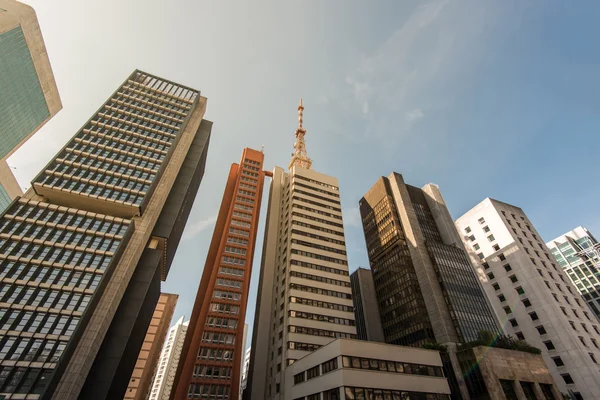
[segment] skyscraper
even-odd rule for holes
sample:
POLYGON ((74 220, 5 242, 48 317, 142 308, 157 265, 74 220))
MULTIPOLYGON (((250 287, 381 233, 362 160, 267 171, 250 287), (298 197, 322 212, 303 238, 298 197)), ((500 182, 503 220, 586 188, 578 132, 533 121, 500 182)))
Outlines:
POLYGON ((159 359, 178 299, 178 295, 167 293, 161 293, 141 348, 123 400, 146 400, 149 396, 155 374, 157 373, 159 359))
POLYGON ((551 241, 546 243, 554 258, 562 269, 566 272, 570 279, 596 316, 600 319, 600 245, 593 235, 585 228, 580 226, 566 233, 551 241))
POLYGON ((35 12, 31 7, 13 0, 0 0, 0 153, 0 213, 10 204, 11 200, 22 194, 21 190, 6 162, 7 158, 62 108, 61 102, 35 12))
POLYGON ((151 391, 148 398, 150 400, 162 400, 170 398, 185 338, 189 321, 184 322, 184 318, 182 316, 169 331, 162 350, 152 385, 151 391))
POLYGON ((561 392, 570 392, 573 399, 600 399, 600 325, 563 270, 559 267, 531 222, 521 208, 492 199, 487 198, 456 220, 456 225, 476 267, 477 274, 497 315, 503 323, 506 333, 523 339, 542 350, 543 357, 561 392))
POLYGON ((382 176, 360 201, 360 209, 369 258, 386 342, 399 345, 418 346, 426 342, 451 343, 463 343, 477 339, 480 331, 498 332, 499 328, 448 211, 438 187, 430 183, 421 189, 406 184, 400 174, 392 173, 387 178, 382 176))
POLYGON ((312 170, 312 162, 307 156, 304 138, 306 131, 303 125, 303 106, 301 101, 298 108, 299 124, 295 133, 296 139, 295 148, 288 172, 284 172, 282 168, 275 167, 270 189, 252 342, 252 351, 247 390, 251 399, 287 399, 285 392, 285 369, 296 360, 337 338, 356 338, 354 318, 339 192, 337 179, 312 170))
POLYGON ((371 269, 359 268, 350 275, 356 325, 358 339, 370 341, 385 342, 374 283, 371 269))
POLYGON ((93 399, 122 398, 160 294, 160 279, 165 279, 203 174, 212 123, 203 119, 206 101, 198 91, 136 70, 34 179, 32 187, 0 216, 0 395, 38 395, 43 399, 93 399))
POLYGON ((264 158, 263 152, 245 148, 239 164, 232 164, 225 188, 222 201, 191 317, 175 382, 173 399, 200 398, 238 399, 243 352, 244 324, 256 237, 264 180, 266 174, 262 169, 264 158))

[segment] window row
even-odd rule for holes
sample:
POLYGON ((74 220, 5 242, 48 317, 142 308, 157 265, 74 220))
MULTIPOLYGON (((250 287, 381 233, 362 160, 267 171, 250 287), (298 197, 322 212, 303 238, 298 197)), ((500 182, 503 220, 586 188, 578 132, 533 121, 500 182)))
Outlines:
POLYGON ((244 275, 244 271, 239 269, 227 267, 220 267, 219 270, 219 274, 225 275, 229 275, 239 277, 243 277, 244 275))
POLYGON ((245 265, 245 260, 243 259, 238 258, 234 257, 224 256, 222 258, 222 262, 226 264, 240 265, 243 266, 245 265))
POLYGON ((227 239, 227 243, 237 244, 239 245, 246 246, 248 245, 248 241, 249 240, 240 238, 228 236, 227 239))
POLYGON ((339 304, 326 302, 310 299, 303 298, 299 297, 291 296, 290 298, 290 302, 293 303, 301 304, 310 306, 330 309, 347 312, 353 312, 353 307, 339 304))
POLYGON ((339 286, 346 287, 350 287, 350 282, 333 279, 321 276, 308 274, 300 272, 295 271, 291 271, 289 276, 309 280, 339 286))
POLYGON ((307 232, 299 230, 293 229, 292 229, 291 233, 294 234, 307 237, 314 239, 320 240, 339 245, 345 246, 345 242, 344 241, 331 238, 319 235, 317 235, 307 232))
POLYGON ((236 247, 226 246, 225 248, 225 252, 228 253, 233 254, 246 255, 246 249, 236 247))
POLYGON ((346 255, 346 251, 344 250, 339 249, 321 245, 313 242, 309 242, 301 240, 296 239, 292 239, 292 244, 297 244, 308 247, 325 251, 340 254, 342 255, 346 255))
POLYGON ((337 357, 326 362, 311 368, 298 374, 294 375, 294 385, 301 383, 332 371, 338 369, 337 357))
POLYGON ((236 335, 232 334, 220 333, 218 332, 204 331, 201 341, 205 343, 221 344, 234 345, 235 343, 236 335))
POLYGON ((41 183, 63 190, 97 197, 129 204, 140 205, 145 195, 145 192, 135 192, 123 191, 118 188, 114 188, 107 187, 93 183, 78 182, 70 179, 56 177, 46 176, 46 179, 43 179, 41 183))
POLYGON ((431 366, 411 363, 391 361, 361 357, 343 356, 342 359, 342 364, 344 368, 349 368, 375 370, 385 372, 419 375, 443 377, 442 368, 437 366, 431 366))
POLYGON ((241 295, 242 294, 225 291, 215 290, 213 296, 214 298, 231 301, 238 301, 241 299, 241 295))
MULTIPOLYGON (((331 213, 315 209, 316 208, 309 207, 294 203, 292 206, 295 209, 306 211, 310 213, 322 215, 326 217, 333 218, 333 219, 342 220, 342 217, 331 213)), ((293 197, 294 200, 303 202, 312 203, 312 202, 299 198, 293 197)))
POLYGON ((432 393, 412 392, 381 389, 350 387, 344 387, 345 400, 423 400, 447 400, 451 397, 445 394, 432 393))
POLYGON ((297 186, 305 188, 328 195, 334 197, 339 198, 339 194, 338 193, 334 193, 329 191, 318 188, 296 181, 292 183, 296 186, 297 186))
POLYGON ((291 317, 300 318, 319 321, 349 326, 355 326, 355 321, 352 319, 348 319, 331 316, 319 314, 309 313, 308 312, 289 310, 289 316, 291 317))
POLYGON ((83 312, 89 303, 92 295, 86 294, 76 293, 69 291, 61 291, 42 288, 13 285, 2 283, 0 286, 0 303, 17 304, 25 306, 39 307, 53 309, 65 310, 83 312))
POLYGON ((197 359, 199 360, 204 359, 222 361, 230 361, 234 360, 234 351, 225 349, 218 349, 210 347, 200 347, 198 353, 197 359))
POLYGON ((245 230, 231 227, 229 229, 229 233, 245 237, 247 237, 249 236, 249 232, 245 230))
POLYGON ((221 379, 231 379, 232 368, 230 367, 209 365, 195 365, 193 373, 193 378, 198 378, 221 379))
MULTIPOLYGON (((324 201, 328 203, 331 203, 336 206, 327 206, 317 202, 313 202, 309 200, 301 199, 304 201, 306 201, 315 205, 316 205, 334 210, 341 212, 341 208, 339 208, 340 204, 339 201, 335 200, 322 196, 321 196, 311 193, 298 189, 294 188, 293 193, 294 194, 300 194, 308 196, 310 198, 315 198, 324 201)), ((293 197, 296 198, 298 197, 293 197)))
POLYGON ((335 258, 313 253, 295 249, 291 249, 291 253, 306 257, 320 260, 334 263, 343 265, 347 265, 347 261, 335 258))
POLYGON ((239 289, 241 289, 242 283, 241 281, 225 279, 219 279, 221 278, 217 279, 217 286, 229 287, 239 289))
POLYGON ((64 335, 68 336, 72 335, 80 319, 80 317, 51 314, 42 312, 38 312, 14 310, 4 308, 0 310, 0 330, 16 331, 23 332, 56 335, 64 335))
POLYGON ((348 271, 324 266, 297 260, 291 258, 290 263, 290 264, 321 271, 347 276, 349 275, 348 271))
MULTIPOLYGON (((151 174, 146 178, 151 180, 157 172, 161 164, 160 160, 143 159, 139 159, 129 154, 120 152, 113 152, 109 150, 105 150, 99 155, 97 151, 93 153, 84 152, 68 147, 57 157, 63 160, 85 164, 92 164, 97 162, 106 161, 124 166, 128 169, 132 168, 141 170, 148 169, 151 174)), ((122 170, 118 169, 116 171, 122 173, 126 173, 126 171, 120 172, 122 170)))
POLYGON ((239 315, 239 310, 240 310, 239 306, 231 305, 232 304, 214 303, 214 302, 210 304, 210 311, 214 313, 229 314, 235 315, 239 315))
POLYGON ((248 222, 240 221, 241 220, 232 219, 231 221, 231 225, 243 227, 248 228, 252 225, 248 222))
POLYGON ((23 280, 27 282, 32 282, 46 283, 54 285, 74 287, 85 289, 95 289, 98 285, 103 275, 89 272, 76 271, 71 269, 52 267, 17 261, 3 260, 0 264, 0 279, 4 278, 18 280, 23 280))
POLYGON ((23 395, 28 394, 39 395, 43 393, 48 383, 53 372, 53 369, 28 368, 24 367, 12 367, 7 366, 3 367, 0 367, 0 393, 20 394, 23 395))
POLYGON ((235 319, 222 318, 214 317, 208 317, 207 319, 206 326, 227 329, 231 329, 233 330, 237 328, 237 323, 239 322, 235 319))
POLYGON ((343 228, 343 224, 339 223, 331 222, 333 221, 326 220, 309 215, 297 212, 292 212, 292 216, 303 218, 328 225, 333 226, 340 228, 343 228))
POLYGON ((4 336, 0 341, 0 360, 21 361, 44 362, 54 363, 58 362, 66 347, 67 343, 66 341, 49 340, 26 337, 4 336))
POLYGON ((351 294, 345 293, 324 289, 318 288, 302 285, 291 283, 290 286, 290 290, 297 290, 312 293, 330 296, 340 298, 347 299, 351 299, 351 294))
POLYGON ((337 191, 339 190, 338 187, 331 185, 318 181, 299 175, 294 175, 294 179, 298 179, 302 180, 319 185, 333 190, 337 191))
POLYGON ((321 329, 299 326, 294 326, 290 325, 288 328, 289 332, 292 333, 304 334, 314 336, 328 337, 335 338, 339 338, 356 339, 356 335, 348 333, 321 329))
POLYGON ((187 399, 204 399, 217 400, 215 399, 224 400, 228 400, 230 395, 230 385, 223 385, 200 383, 191 383, 188 392, 187 399))
POLYGON ((295 225, 312 229, 317 230, 324 233, 327 233, 339 236, 344 237, 344 233, 342 232, 329 229, 314 225, 295 220, 292 220, 292 224, 295 225))

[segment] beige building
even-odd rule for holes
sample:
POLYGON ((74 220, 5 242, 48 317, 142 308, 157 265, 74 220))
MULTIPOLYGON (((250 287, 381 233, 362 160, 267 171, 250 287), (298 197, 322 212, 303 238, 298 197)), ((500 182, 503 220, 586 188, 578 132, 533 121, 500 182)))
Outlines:
POLYGON ((447 381, 442 372, 442 361, 437 351, 355 340, 339 339, 328 344, 298 360, 286 370, 286 381, 285 399, 293 400, 348 400, 381 399, 390 400, 411 399, 436 400, 449 399, 450 391, 447 381))
POLYGON ((270 189, 255 319, 247 390, 251 399, 287 399, 286 369, 297 360, 338 338, 356 338, 356 333, 338 184, 337 179, 312 170, 311 162, 306 153, 304 138, 306 132, 302 125, 302 112, 304 108, 300 102, 299 111, 299 126, 296 131, 295 151, 287 173, 277 166, 274 170, 270 189))
POLYGON ((23 193, 5 160, 62 108, 61 102, 35 12, 30 6, 11 0, 0 0, 0 161, 0 211, 4 210, 13 199, 23 193))
POLYGON ((179 296, 177 294, 161 293, 141 348, 125 394, 124 399, 129 400, 145 400, 148 398, 152 384, 153 378, 156 374, 161 351, 163 347, 177 302, 179 296))
POLYGON ((496 314, 503 324, 505 333, 521 339, 542 350, 542 356, 561 392, 571 394, 573 399, 600 399, 600 324, 566 274, 557 264, 550 251, 521 208, 488 198, 457 219, 456 226, 470 254, 481 282, 496 314))
POLYGON ((169 331, 167 338, 162 349, 156 373, 153 380, 152 387, 148 400, 158 400, 169 399, 172 391, 175 377, 181 354, 185 337, 187 332, 189 321, 184 322, 184 318, 182 316, 169 331))

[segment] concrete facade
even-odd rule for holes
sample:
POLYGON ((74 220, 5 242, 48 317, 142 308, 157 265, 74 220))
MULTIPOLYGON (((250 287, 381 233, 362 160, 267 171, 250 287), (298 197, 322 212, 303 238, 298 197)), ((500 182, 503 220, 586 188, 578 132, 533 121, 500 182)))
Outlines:
POLYGON ((178 299, 178 294, 161 293, 149 326, 146 335, 127 388, 124 399, 129 400, 146 400, 149 396, 154 377, 157 372, 158 363, 161 353, 178 299))
POLYGON ((203 119, 206 101, 197 91, 136 70, 49 163, 35 179, 31 188, 2 214, 0 235, 6 244, 0 250, 3 289, 16 295, 0 297, 0 311, 16 315, 0 328, 2 354, 14 361, 3 371, 4 381, 0 383, 0 394, 19 398, 90 399, 123 398, 160 294, 160 280, 163 271, 168 269, 169 254, 177 248, 181 226, 186 220, 204 170, 204 164, 212 123, 203 119), (174 187, 179 200, 182 185, 187 187, 183 194, 184 204, 173 200, 174 187), (28 327, 27 322, 32 315, 38 322, 28 327), (31 227, 35 227, 27 236, 22 234, 31 227), (166 214, 182 218, 166 218, 166 214), (155 231, 160 220, 160 232, 155 231))
POLYGON ((286 400, 313 399, 320 400, 387 399, 424 398, 428 400, 436 400, 449 399, 450 390, 446 379, 441 375, 442 363, 439 353, 435 351, 371 342, 343 339, 337 339, 298 360, 286 370, 286 400), (356 397, 356 389, 360 390, 365 397, 356 397), (364 394, 366 388, 369 392, 364 394))
POLYGON ((161 400, 169 398, 172 390, 179 362, 188 325, 188 321, 184 322, 184 318, 182 316, 169 330, 168 334, 161 352, 155 376, 153 378, 152 387, 148 399, 151 400, 161 400))
POLYGON ((585 228, 580 226, 546 243, 557 263, 567 274, 575 286, 597 318, 600 318, 600 245, 594 236, 585 228))
POLYGON ((298 126, 289 173, 278 167, 274 168, 270 188, 252 341, 252 349, 247 387, 249 398, 279 400, 290 397, 286 392, 286 370, 297 360, 337 338, 356 338, 355 326, 338 182, 336 178, 311 170, 312 161, 308 157, 304 140, 306 130, 302 125, 304 108, 301 101, 298 110, 298 126))
POLYGON ((470 374, 473 387, 479 384, 482 394, 473 395, 473 398, 483 398, 491 400, 501 400, 510 399, 510 390, 511 386, 517 399, 522 400, 530 399, 533 391, 533 399, 542 400, 561 400, 562 396, 541 355, 498 348, 483 347, 479 346, 472 349, 463 350, 458 353, 458 357, 461 361, 461 366, 465 375, 470 374), (506 384, 510 387, 505 388, 506 384))
POLYGON ((476 272, 506 333, 521 339, 542 350, 542 356, 561 392, 570 393, 577 399, 600 399, 600 370, 597 362, 600 358, 600 332, 598 322, 564 271, 558 267, 548 248, 531 222, 519 207, 488 198, 483 201, 456 220, 456 226, 476 266, 476 272))
POLYGON ((0 0, 0 38, 18 35, 24 39, 24 43, 12 40, 0 40, 0 68, 3 72, 0 82, 3 93, 0 93, 0 211, 4 210, 12 200, 23 194, 6 162, 11 155, 61 109, 62 105, 35 11, 29 6, 13 0, 0 0), (37 95, 40 110, 34 109, 36 103, 31 97, 37 95), (29 123, 25 126, 22 122, 25 118, 29 123), (23 46, 21 50, 16 46, 23 46))
POLYGON ((350 277, 351 280, 352 294, 354 305, 354 310, 358 339, 363 340, 379 342, 385 342, 379 311, 373 278, 371 270, 359 267, 350 277))

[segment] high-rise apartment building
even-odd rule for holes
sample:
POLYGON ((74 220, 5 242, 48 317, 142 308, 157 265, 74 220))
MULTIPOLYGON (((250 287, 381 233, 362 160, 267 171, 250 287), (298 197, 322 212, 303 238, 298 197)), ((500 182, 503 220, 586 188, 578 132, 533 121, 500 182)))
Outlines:
POLYGON ((13 0, 0 0, 0 154, 0 213, 16 198, 23 193, 6 162, 7 158, 12 154, 30 137, 62 108, 61 102, 35 12, 30 6, 13 0))
POLYGON ((170 329, 162 349, 154 378, 148 400, 162 400, 170 398, 180 358, 189 321, 184 322, 184 318, 182 316, 170 329))
POLYGON ((162 348, 169 329, 172 318, 178 299, 178 295, 167 293, 161 293, 141 348, 123 400, 144 400, 148 399, 152 384, 153 379, 157 371, 158 363, 162 348))
POLYGON ((400 174, 392 173, 387 178, 382 176, 360 201, 360 209, 369 258, 386 342, 399 345, 416 346, 429 342, 448 343, 463 343, 477 339, 480 331, 498 332, 499 328, 448 211, 438 187, 431 183, 420 189, 406 184, 400 174))
POLYGON ((356 325, 358 339, 363 340, 381 342, 385 342, 379 310, 373 277, 371 269, 359 268, 350 275, 356 325))
POLYGON ((274 170, 270 190, 256 309, 252 340, 252 351, 247 389, 251 399, 289 399, 285 392, 285 370, 295 361, 337 338, 356 338, 354 318, 339 192, 337 179, 312 170, 312 162, 307 156, 304 138, 306 131, 302 126, 303 108, 301 101, 299 108, 299 125, 295 132, 296 140, 294 153, 287 173, 277 166, 274 170))
POLYGON ((242 396, 243 392, 246 388, 247 387, 247 383, 249 368, 251 352, 251 347, 250 347, 246 349, 244 356, 243 363, 241 380, 240 387, 240 399, 242 396))
POLYGON ((476 267, 476 272, 498 317, 503 323, 505 332, 540 348, 545 361, 561 392, 571 394, 572 399, 600 399, 600 325, 581 297, 565 272, 556 262, 539 234, 521 208, 495 200, 487 198, 456 220, 456 225, 476 267))
POLYGON ((10 205, 0 218, 0 395, 7 398, 76 399, 114 399, 123 397, 160 294, 160 280, 166 277, 203 174, 212 123, 203 119, 207 101, 198 91, 136 70, 34 179, 32 188, 10 205))
POLYGON ((600 319, 600 244, 590 232, 585 228, 580 226, 562 235, 546 244, 554 258, 562 269, 566 272, 570 279, 596 316, 600 319))
POLYGON ((189 325, 177 374, 173 399, 196 398, 225 399, 238 400, 239 394, 244 336, 244 324, 260 210, 265 174, 262 168, 264 159, 263 152, 245 148, 239 164, 232 164, 228 178, 189 325))

